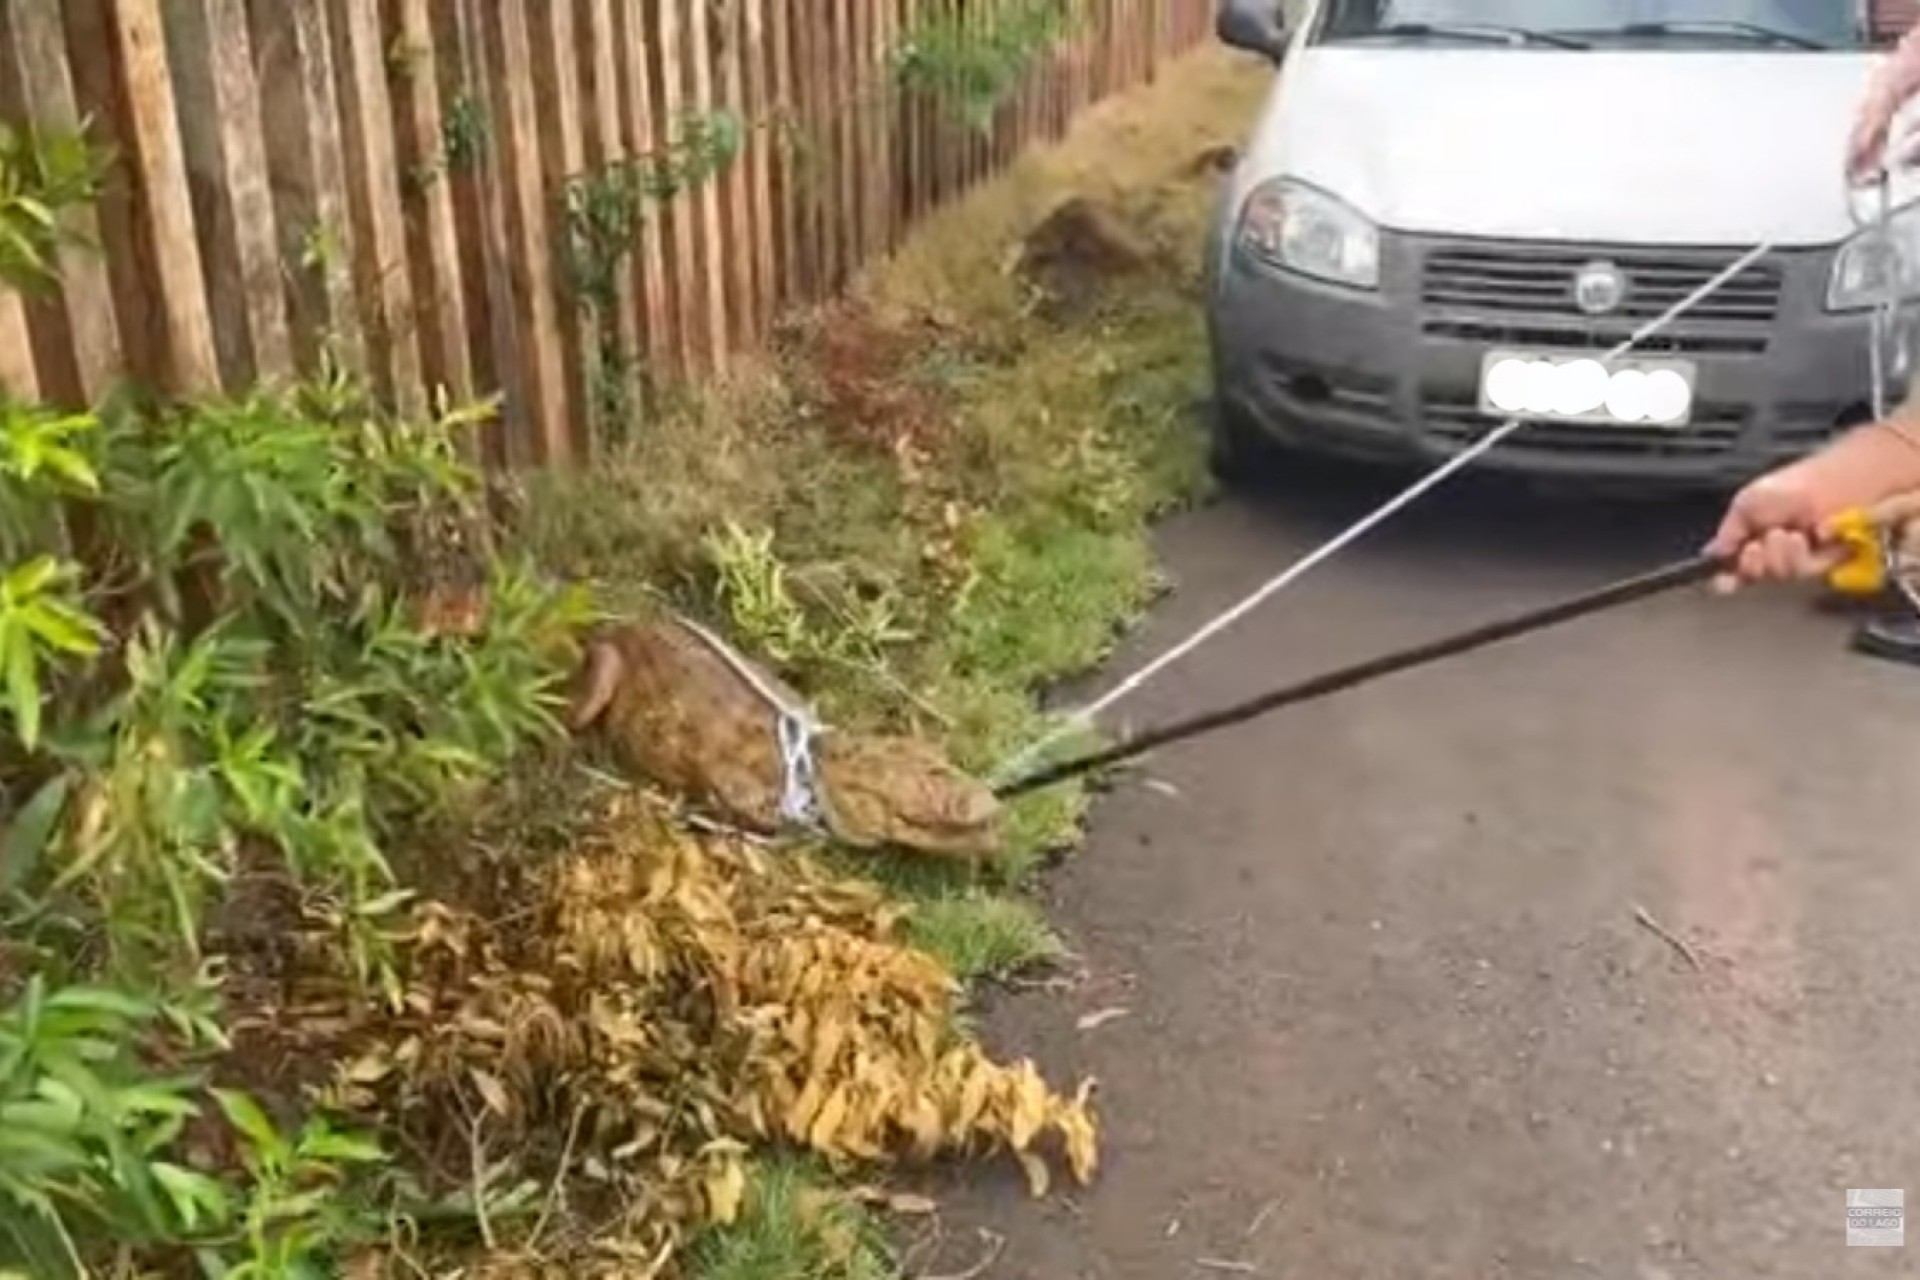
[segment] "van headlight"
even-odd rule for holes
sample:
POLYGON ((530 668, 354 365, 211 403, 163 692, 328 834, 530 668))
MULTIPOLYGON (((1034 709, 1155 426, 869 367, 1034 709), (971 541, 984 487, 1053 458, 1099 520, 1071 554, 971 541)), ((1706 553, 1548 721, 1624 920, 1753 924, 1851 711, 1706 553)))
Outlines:
POLYGON ((1379 274, 1379 239, 1377 226, 1350 206, 1325 192, 1290 178, 1270 180, 1256 188, 1242 205, 1236 241, 1249 252, 1270 264, 1321 280, 1359 288, 1377 289, 1379 274))
POLYGON ((1849 311, 1867 309, 1884 302, 1890 284, 1896 296, 1903 301, 1920 295, 1920 202, 1896 210, 1888 219, 1884 231, 1877 225, 1866 228, 1841 245, 1832 266, 1826 304, 1829 311, 1849 311))

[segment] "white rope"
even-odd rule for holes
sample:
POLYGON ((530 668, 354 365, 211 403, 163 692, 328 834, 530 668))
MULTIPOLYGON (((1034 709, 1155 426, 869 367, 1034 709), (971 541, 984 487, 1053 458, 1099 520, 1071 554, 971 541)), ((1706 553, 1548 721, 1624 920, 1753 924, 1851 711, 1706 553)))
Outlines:
MULTIPOLYGON (((1147 683, 1252 612, 1257 607, 1351 545, 1518 431, 1527 420, 1515 417, 1508 420, 1303 557, 1113 687, 1095 701, 1063 718, 1056 728, 1008 760, 999 771, 997 780, 1003 782, 1026 770, 1040 754, 1073 733, 1090 726, 1099 715, 1144 687, 1147 683)), ((1773 243, 1763 241, 1599 358, 1601 364, 1611 363, 1666 327, 1772 250, 1773 243)))
POLYGON ((782 759, 783 779, 780 812, 788 822, 811 828, 819 827, 822 811, 821 800, 811 743, 823 728, 807 707, 786 697, 720 637, 690 618, 678 617, 678 621, 716 653, 746 683, 774 710, 776 717, 776 737, 782 759))

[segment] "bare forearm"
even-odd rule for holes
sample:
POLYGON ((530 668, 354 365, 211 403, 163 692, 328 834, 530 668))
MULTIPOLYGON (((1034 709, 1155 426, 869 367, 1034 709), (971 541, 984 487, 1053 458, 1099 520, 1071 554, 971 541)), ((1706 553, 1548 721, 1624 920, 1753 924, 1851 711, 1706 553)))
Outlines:
POLYGON ((1870 424, 1853 430, 1800 464, 1816 477, 1820 489, 1840 499, 1846 505, 1871 505, 1896 494, 1920 489, 1920 404, 1910 400, 1886 422, 1870 424))

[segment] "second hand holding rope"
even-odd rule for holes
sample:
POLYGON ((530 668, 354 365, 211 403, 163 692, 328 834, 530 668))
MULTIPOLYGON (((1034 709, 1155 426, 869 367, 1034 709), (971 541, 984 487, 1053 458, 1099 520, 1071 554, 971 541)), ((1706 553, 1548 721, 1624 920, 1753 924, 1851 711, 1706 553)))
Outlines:
MULTIPOLYGON (((1525 425, 1527 418, 1511 418, 1294 563, 1090 703, 1066 716, 1054 729, 1004 763, 994 777, 1002 784, 1026 770, 1040 755, 1075 732, 1090 727, 1099 715, 1146 685, 1150 680, 1206 643, 1274 596, 1472 463, 1525 425)), ((1666 327, 1772 250, 1772 242, 1764 242, 1747 251, 1720 272, 1598 358, 1602 364, 1611 363, 1666 327)))

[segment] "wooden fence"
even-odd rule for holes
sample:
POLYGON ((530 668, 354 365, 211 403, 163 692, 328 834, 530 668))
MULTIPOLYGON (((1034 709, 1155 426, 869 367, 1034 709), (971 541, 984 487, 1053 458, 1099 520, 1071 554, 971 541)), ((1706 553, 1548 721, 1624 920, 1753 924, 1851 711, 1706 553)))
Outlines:
POLYGON ((124 376, 184 395, 242 387, 312 368, 331 349, 361 368, 393 402, 413 409, 441 389, 455 398, 502 392, 508 409, 485 447, 491 465, 568 464, 633 415, 653 379, 705 378, 766 339, 781 309, 832 295, 861 263, 890 250, 919 217, 985 179, 1032 142, 1057 138, 1086 104, 1151 78, 1158 62, 1206 37, 1213 0, 1072 0, 1067 37, 1046 46, 986 131, 964 127, 943 94, 914 90, 896 69, 896 51, 931 20, 981 28, 1026 0, 0 0, 0 118, 62 128, 86 121, 115 158, 100 202, 69 217, 95 248, 66 250, 58 290, 25 298, 0 289, 0 383, 15 393, 89 403, 124 376), (673 154, 722 151, 733 156, 708 179, 656 197, 639 226, 629 224, 638 184, 657 180, 673 154))

